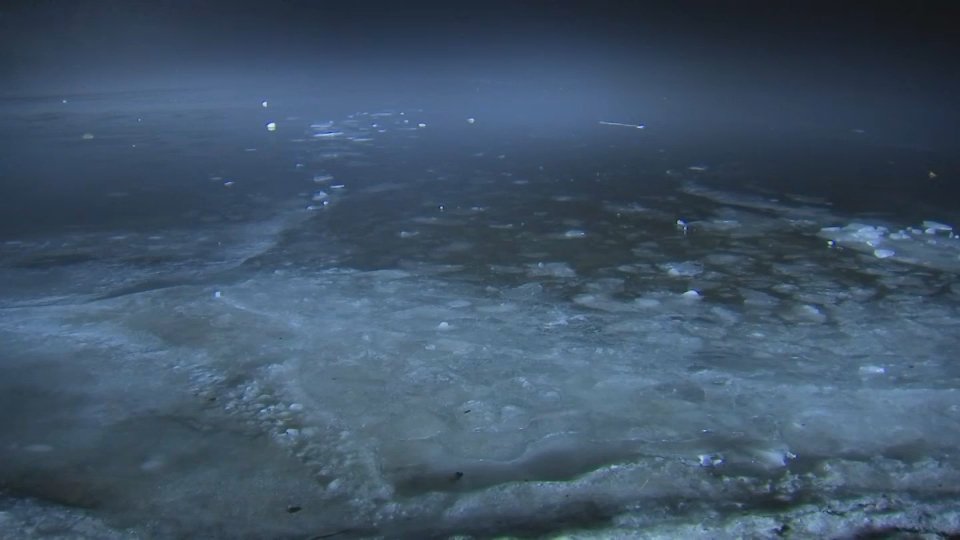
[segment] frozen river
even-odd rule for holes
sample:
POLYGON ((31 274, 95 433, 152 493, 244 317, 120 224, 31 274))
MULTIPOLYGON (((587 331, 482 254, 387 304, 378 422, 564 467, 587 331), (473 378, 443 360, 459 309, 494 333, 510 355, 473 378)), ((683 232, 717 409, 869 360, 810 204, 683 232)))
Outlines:
POLYGON ((935 150, 890 143, 857 127, 789 132, 670 125, 667 112, 610 117, 578 112, 546 123, 540 111, 516 108, 507 114, 480 104, 389 103, 376 109, 326 108, 318 101, 177 93, 71 96, 6 102, 0 236, 0 539, 332 538, 844 538, 901 532, 960 533, 960 237, 960 212, 946 197, 949 167, 935 150))

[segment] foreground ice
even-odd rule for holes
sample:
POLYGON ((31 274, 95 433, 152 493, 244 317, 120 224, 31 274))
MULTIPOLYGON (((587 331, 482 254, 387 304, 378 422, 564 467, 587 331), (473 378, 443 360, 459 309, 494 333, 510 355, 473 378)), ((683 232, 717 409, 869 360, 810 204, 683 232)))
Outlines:
MULTIPOLYGON (((3 380, 18 380, 21 391, 4 391, 4 410, 32 411, 5 427, 2 474, 17 491, 76 507, 102 509, 112 522, 161 520, 169 528, 234 531, 256 526, 260 532, 349 530, 424 537, 439 532, 484 534, 527 527, 544 532, 572 511, 572 528, 607 524, 610 534, 640 526, 678 533, 647 512, 650 507, 681 508, 706 515, 718 504, 744 510, 793 505, 811 501, 865 497, 860 513, 881 504, 869 494, 893 491, 933 499, 960 484, 952 449, 960 445, 957 368, 943 354, 956 346, 956 307, 931 300, 887 299, 866 305, 838 290, 821 289, 818 307, 804 303, 798 290, 761 303, 689 302, 680 294, 653 290, 635 300, 617 299, 618 281, 583 283, 591 297, 565 306, 539 287, 519 296, 509 287, 475 287, 402 271, 277 271, 230 285, 182 285, 63 305, 5 308, 0 323, 8 355, 3 380)), ((884 519, 905 521, 911 495, 882 501, 884 519)), ((810 531, 844 521, 844 510, 804 525, 810 531)), ((786 270, 809 295, 818 281, 786 270)), ((758 518, 751 527, 783 528, 783 518, 758 518)), ((733 526, 716 520, 698 535, 733 526)), ((685 271, 670 273, 673 279, 699 275, 685 271)))

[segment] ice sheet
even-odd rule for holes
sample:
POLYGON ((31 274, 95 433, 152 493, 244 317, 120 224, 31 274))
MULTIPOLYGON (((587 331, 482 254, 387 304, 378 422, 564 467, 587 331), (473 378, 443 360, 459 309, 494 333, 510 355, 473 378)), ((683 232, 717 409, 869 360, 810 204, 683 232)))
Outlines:
MULTIPOLYGON (((294 145, 307 156, 301 197, 276 208, 271 219, 142 234, 120 231, 10 242, 0 252, 4 291, 0 313, 0 407, 11 413, 0 417, 0 524, 27 538, 45 538, 31 523, 68 528, 73 538, 279 537, 407 538, 571 534, 587 538, 708 538, 855 535, 869 526, 957 530, 960 367, 952 360, 960 341, 955 262, 960 251, 942 217, 892 236, 897 224, 841 215, 819 198, 758 196, 668 175, 673 194, 625 200, 590 195, 598 184, 595 173, 582 191, 543 172, 520 184, 496 151, 461 183, 450 182, 449 170, 421 169, 400 181, 352 172, 377 165, 365 157, 413 147, 447 127, 427 115, 372 112, 305 125, 294 145), (345 187, 325 194, 331 205, 306 210, 329 174, 345 187), (353 156, 356 136, 370 149, 353 156)), ((712 170, 696 164, 690 174, 712 170)))

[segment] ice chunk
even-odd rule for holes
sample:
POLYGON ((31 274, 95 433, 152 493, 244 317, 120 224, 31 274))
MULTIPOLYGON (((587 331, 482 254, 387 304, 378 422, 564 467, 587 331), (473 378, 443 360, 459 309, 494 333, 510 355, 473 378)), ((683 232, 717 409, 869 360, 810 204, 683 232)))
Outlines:
POLYGON ((692 277, 698 275, 703 272, 703 268, 699 263, 687 261, 689 262, 674 262, 661 264, 657 266, 671 277, 692 277))
POLYGON ((700 466, 707 467, 712 467, 721 465, 724 463, 724 459, 722 455, 718 454, 703 454, 698 456, 698 459, 700 466))
POLYGON ((656 307, 661 305, 660 301, 654 298, 643 297, 645 298, 636 298, 633 302, 636 306, 644 308, 651 308, 656 307))
POLYGON ((894 256, 895 252, 893 250, 885 249, 876 249, 873 253, 875 257, 880 258, 886 258, 894 256))
POLYGON ((556 262, 552 263, 536 263, 538 264, 528 266, 528 271, 530 275, 539 276, 546 276, 564 278, 571 278, 576 277, 576 273, 568 264, 560 262, 556 262))
POLYGON ((846 247, 881 258, 896 256, 896 260, 903 263, 931 267, 951 271, 960 270, 960 243, 951 230, 947 236, 935 234, 946 229, 941 228, 942 224, 928 221, 923 224, 933 226, 923 230, 912 227, 888 235, 888 229, 883 226, 874 226, 857 223, 853 223, 844 227, 830 227, 821 229, 818 236, 846 247))
POLYGON ((528 283, 510 289, 504 290, 502 294, 504 297, 516 300, 524 300, 533 298, 539 295, 543 292, 543 286, 538 283, 528 283))
POLYGON ((823 313, 820 309, 815 306, 806 304, 804 305, 794 306, 790 312, 785 318, 789 320, 800 321, 807 321, 811 322, 822 323, 827 321, 827 315, 823 313))
POLYGON ((886 227, 878 226, 873 226, 854 223, 844 227, 843 231, 847 232, 851 240, 864 242, 871 245, 875 245, 881 241, 887 231, 886 227))
POLYGON ((786 466, 788 460, 796 458, 797 456, 788 451, 772 449, 765 450, 761 449, 756 449, 752 452, 757 462, 763 465, 773 467, 781 467, 786 466))
POLYGON ((929 234, 938 231, 953 231, 953 227, 945 224, 933 221, 925 220, 922 224, 925 230, 929 234))

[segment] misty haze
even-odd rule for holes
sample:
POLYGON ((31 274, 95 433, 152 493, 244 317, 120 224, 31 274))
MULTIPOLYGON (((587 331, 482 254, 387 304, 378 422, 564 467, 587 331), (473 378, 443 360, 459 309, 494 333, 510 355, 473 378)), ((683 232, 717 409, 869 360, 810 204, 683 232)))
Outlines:
POLYGON ((942 14, 920 9, 876 14, 764 10, 744 1, 745 16, 705 4, 533 2, 478 6, 336 6, 326 2, 143 3, 47 1, 0 11, 0 119, 0 539, 151 539, 732 538, 950 538, 960 535, 960 261, 956 89, 942 14))

